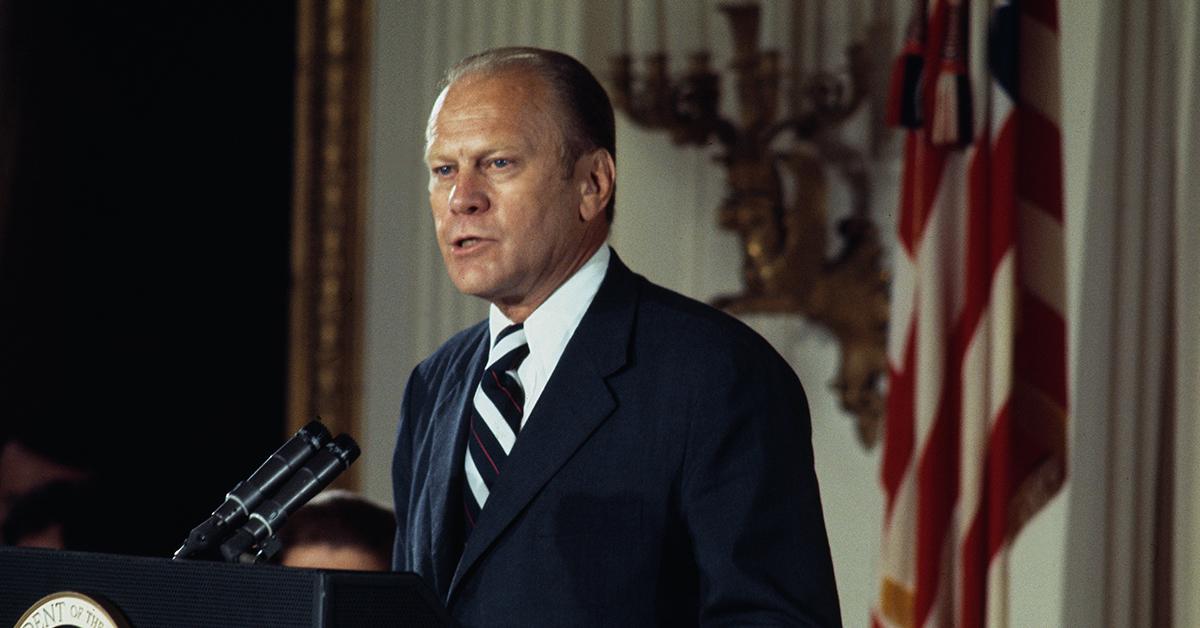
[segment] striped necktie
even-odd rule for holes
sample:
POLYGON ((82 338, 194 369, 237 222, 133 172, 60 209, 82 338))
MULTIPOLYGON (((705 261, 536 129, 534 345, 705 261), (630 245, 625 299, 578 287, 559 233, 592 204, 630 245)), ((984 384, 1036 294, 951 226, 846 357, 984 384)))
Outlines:
POLYGON ((464 494, 468 532, 474 528, 492 487, 498 478, 519 431, 523 414, 524 392, 517 377, 517 369, 529 352, 522 324, 506 327, 497 337, 487 365, 476 389, 469 412, 469 429, 465 459, 466 487, 464 494))

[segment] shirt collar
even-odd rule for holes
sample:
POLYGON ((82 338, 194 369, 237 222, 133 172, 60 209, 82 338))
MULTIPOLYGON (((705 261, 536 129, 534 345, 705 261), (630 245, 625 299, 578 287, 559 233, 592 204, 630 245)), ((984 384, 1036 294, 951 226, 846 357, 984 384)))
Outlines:
MULTIPOLYGON (((536 360, 540 364, 542 372, 551 371, 599 289, 607 270, 611 254, 610 249, 606 243, 598 249, 580 269, 550 295, 525 321, 524 330, 530 350, 530 359, 536 360)), ((493 303, 489 309, 489 321, 490 339, 494 339, 505 328, 513 324, 493 303)))

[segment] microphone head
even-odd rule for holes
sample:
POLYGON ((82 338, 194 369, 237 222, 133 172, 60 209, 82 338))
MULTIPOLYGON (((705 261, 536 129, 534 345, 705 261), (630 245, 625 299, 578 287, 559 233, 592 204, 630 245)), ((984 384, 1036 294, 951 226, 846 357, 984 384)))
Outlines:
POLYGON ((331 439, 332 435, 320 420, 313 420, 298 430, 294 437, 301 437, 310 442, 312 447, 315 449, 319 448, 331 439))
POLYGON ((359 457, 361 450, 355 441, 348 434, 341 434, 325 445, 325 448, 340 460, 347 468, 359 457))

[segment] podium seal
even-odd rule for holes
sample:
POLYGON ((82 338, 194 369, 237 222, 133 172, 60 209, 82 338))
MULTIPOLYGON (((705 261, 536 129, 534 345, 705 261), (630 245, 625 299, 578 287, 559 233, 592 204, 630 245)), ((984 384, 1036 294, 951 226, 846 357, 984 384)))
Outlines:
POLYGON ((61 591, 45 596, 28 609, 15 624, 14 628, 53 628, 57 627, 76 628, 128 628, 128 624, 123 620, 118 612, 93 598, 77 592, 69 591, 61 591))

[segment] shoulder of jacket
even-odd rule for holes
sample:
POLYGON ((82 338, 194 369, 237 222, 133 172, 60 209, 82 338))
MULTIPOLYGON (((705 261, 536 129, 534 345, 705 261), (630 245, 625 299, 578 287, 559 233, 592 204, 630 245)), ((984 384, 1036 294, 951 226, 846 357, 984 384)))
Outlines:
POLYGON ((414 374, 427 381, 441 373, 463 368, 469 362, 482 345, 486 344, 486 340, 489 332, 487 321, 485 320, 457 333, 445 342, 416 367, 414 374))

